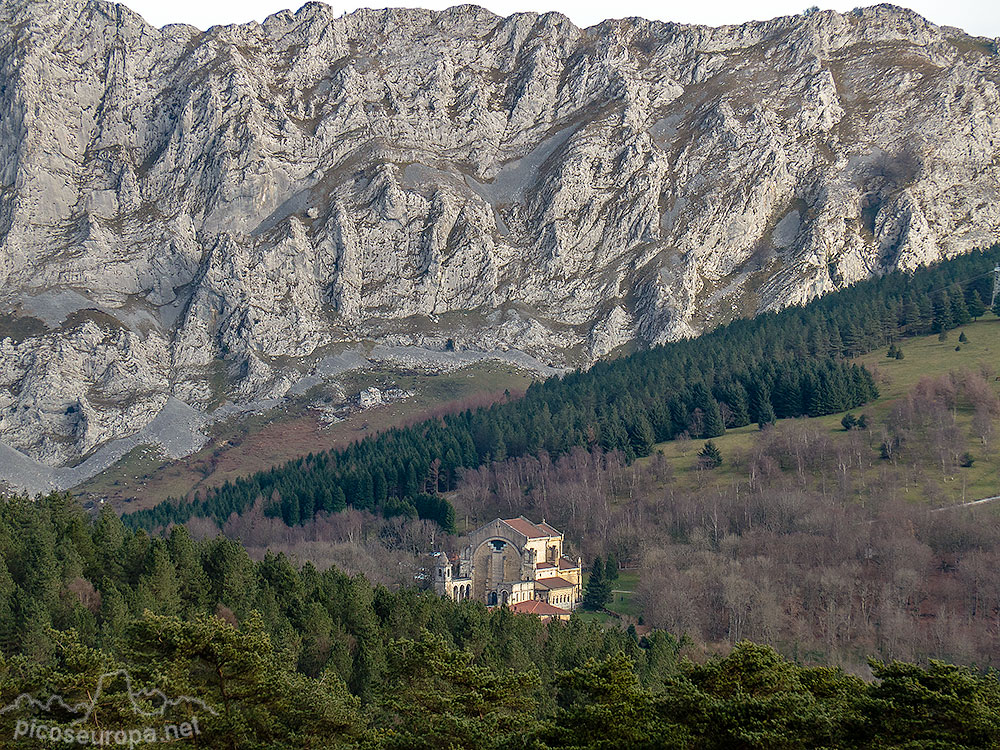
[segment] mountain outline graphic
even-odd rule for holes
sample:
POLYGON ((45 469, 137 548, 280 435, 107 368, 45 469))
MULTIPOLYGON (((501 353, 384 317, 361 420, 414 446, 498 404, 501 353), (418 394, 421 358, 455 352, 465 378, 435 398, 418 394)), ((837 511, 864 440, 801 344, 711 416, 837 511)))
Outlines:
POLYGON ((0 715, 28 706, 51 714, 54 706, 79 716, 71 721, 71 725, 83 724, 91 716, 103 691, 105 683, 115 678, 123 677, 125 681, 130 703, 134 712, 138 715, 147 718, 158 716, 163 717, 167 708, 187 702, 214 716, 218 715, 217 711, 200 699, 189 696, 169 697, 161 690, 155 688, 147 690, 133 688, 131 677, 127 670, 122 669, 102 674, 98 680, 96 689, 91 700, 72 704, 68 703, 60 694, 54 693, 44 702, 27 693, 22 693, 9 704, 0 709, 0 715), (144 699, 149 700, 155 704, 159 702, 159 707, 149 711, 143 710, 139 701, 144 699))

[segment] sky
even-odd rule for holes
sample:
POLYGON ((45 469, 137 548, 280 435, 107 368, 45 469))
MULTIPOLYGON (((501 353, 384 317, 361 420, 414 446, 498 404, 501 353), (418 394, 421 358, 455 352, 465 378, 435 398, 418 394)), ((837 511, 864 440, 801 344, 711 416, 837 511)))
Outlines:
MULTIPOLYGON (((501 15, 530 10, 541 12, 555 10, 567 15, 577 26, 584 27, 598 23, 606 18, 636 16, 657 20, 716 25, 766 19, 799 13, 813 4, 843 12, 858 6, 859 0, 821 3, 816 0, 755 0, 698 0, 679 3, 660 0, 620 0, 613 4, 591 0, 484 0, 478 3, 501 15)), ((157 26, 181 22, 205 29, 213 25, 261 21, 272 13, 288 8, 298 9, 306 0, 124 0, 124 4, 141 14, 147 21, 157 26)), ((1000 0, 904 0, 895 3, 912 9, 939 25, 957 26, 976 36, 1000 37, 1000 0)), ((378 7, 399 6, 441 9, 458 4, 463 0, 395 0, 357 4, 334 1, 328 3, 335 11, 349 12, 359 7, 378 7)))

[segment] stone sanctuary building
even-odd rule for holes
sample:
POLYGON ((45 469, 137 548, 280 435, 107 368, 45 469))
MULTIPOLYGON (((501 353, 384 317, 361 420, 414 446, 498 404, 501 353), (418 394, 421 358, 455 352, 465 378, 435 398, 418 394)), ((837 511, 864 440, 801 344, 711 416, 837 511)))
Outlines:
POLYGON ((450 559, 443 553, 437 553, 434 575, 435 590, 438 594, 458 600, 471 599, 483 602, 490 606, 507 605, 516 611, 535 614, 545 619, 555 618, 566 619, 581 600, 582 571, 580 558, 572 560, 563 554, 563 534, 546 523, 536 524, 523 517, 512 519, 497 519, 470 533, 468 545, 456 559, 450 559))

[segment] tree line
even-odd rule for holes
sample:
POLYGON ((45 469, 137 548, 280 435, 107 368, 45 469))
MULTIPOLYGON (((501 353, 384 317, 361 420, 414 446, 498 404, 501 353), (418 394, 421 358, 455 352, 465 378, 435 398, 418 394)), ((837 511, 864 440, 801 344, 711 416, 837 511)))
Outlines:
POLYGON ((262 501, 268 514, 292 525, 306 522, 320 512, 337 512, 345 507, 434 520, 449 528, 454 516, 447 501, 436 496, 456 488, 461 470, 544 451, 558 457, 579 446, 621 452, 628 460, 647 455, 654 443, 680 437, 711 438, 748 423, 768 424, 779 418, 830 414, 861 406, 879 395, 869 371, 846 360, 903 337, 954 328, 986 310, 981 300, 991 282, 988 273, 1000 256, 1000 249, 970 254, 911 274, 895 273, 859 284, 801 306, 732 322, 700 337, 666 344, 531 385, 523 398, 383 432, 340 450, 312 454, 186 498, 170 498, 157 506, 126 515, 129 525, 151 529, 205 515, 220 523, 262 501))

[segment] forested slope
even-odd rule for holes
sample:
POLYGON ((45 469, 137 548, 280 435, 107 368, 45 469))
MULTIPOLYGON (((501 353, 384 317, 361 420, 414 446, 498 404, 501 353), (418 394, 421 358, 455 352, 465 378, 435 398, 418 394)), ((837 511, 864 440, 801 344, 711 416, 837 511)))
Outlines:
POLYGON ((129 524, 151 528, 206 515, 220 522, 262 500, 268 513, 292 525, 305 522, 321 511, 335 512, 346 507, 435 520, 450 531, 453 523, 453 509, 439 494, 455 488, 461 471, 502 459, 545 452, 555 458, 579 446, 622 452, 628 460, 647 454, 654 443, 682 436, 708 438, 720 435, 728 428, 787 417, 831 414, 862 405, 878 395, 871 373, 847 359, 904 337, 953 328, 981 314, 990 291, 990 273, 1000 255, 996 249, 961 257, 912 274, 894 273, 795 308, 731 323, 701 337, 660 346, 532 386, 522 399, 449 416, 367 438, 344 450, 310 455, 207 492, 196 498, 173 499, 126 517, 129 524))

